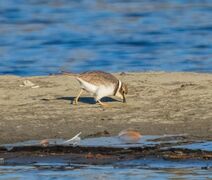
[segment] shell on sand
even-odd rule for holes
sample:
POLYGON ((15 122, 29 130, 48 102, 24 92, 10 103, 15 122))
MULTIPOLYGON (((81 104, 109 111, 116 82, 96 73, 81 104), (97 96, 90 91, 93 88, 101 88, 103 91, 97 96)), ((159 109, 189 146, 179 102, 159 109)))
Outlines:
POLYGON ((35 84, 28 80, 24 80, 23 82, 24 83, 19 86, 22 87, 27 87, 36 88, 40 88, 38 87, 40 86, 36 85, 35 84))
POLYGON ((44 147, 47 147, 49 144, 49 140, 48 139, 44 139, 40 141, 40 145, 44 147))
POLYGON ((140 139, 142 137, 140 133, 138 131, 129 129, 128 130, 124 130, 119 133, 118 135, 119 139, 125 142, 126 143, 137 143, 140 139))

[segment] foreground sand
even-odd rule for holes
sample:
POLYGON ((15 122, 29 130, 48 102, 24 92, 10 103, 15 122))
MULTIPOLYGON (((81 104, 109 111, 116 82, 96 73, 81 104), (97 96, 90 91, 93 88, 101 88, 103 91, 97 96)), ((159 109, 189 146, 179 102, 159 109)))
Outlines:
POLYGON ((189 137, 200 139, 212 139, 212 74, 184 73, 172 73, 155 72, 151 73, 130 73, 114 74, 129 85, 129 94, 127 98, 127 104, 123 104, 112 97, 104 99, 113 107, 105 109, 94 103, 93 98, 86 94, 81 98, 78 105, 72 105, 71 102, 78 92, 79 88, 78 83, 73 76, 62 75, 34 77, 0 76, 0 133, 1 131, 0 143, 9 143, 26 140, 34 139, 57 138, 69 138, 82 131, 82 137, 113 135, 117 135, 118 132, 124 129, 131 128, 137 129, 143 134, 188 134, 189 137), (40 88, 20 87, 24 80, 29 80, 40 88))

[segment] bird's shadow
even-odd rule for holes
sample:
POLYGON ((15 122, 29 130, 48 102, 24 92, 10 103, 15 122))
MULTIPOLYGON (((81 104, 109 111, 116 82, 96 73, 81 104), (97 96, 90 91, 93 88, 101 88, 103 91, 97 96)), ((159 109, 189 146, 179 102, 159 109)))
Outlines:
MULTIPOLYGON (((96 102, 94 98, 92 97, 80 97, 78 101, 84 103, 91 104, 95 104, 96 102)), ((72 104, 75 97, 71 97, 73 96, 69 97, 59 97, 55 99, 60 100, 65 100, 70 101, 71 105, 72 104)), ((119 101, 110 97, 105 97, 100 100, 103 102, 110 102, 119 101)))

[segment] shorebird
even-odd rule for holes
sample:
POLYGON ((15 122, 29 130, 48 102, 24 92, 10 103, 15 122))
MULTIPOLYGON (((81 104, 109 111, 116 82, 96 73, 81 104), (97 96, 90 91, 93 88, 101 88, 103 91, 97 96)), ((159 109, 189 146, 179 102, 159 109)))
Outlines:
POLYGON ((101 98, 108 96, 116 96, 122 99, 124 104, 126 102, 126 98, 125 96, 128 92, 128 90, 126 84, 125 84, 119 80, 114 76, 112 74, 101 71, 89 71, 91 72, 87 72, 83 73, 76 77, 76 78, 80 84, 81 89, 79 93, 75 99, 74 97, 73 104, 77 104, 80 96, 83 92, 84 91, 86 91, 92 94, 97 102, 102 106, 108 106, 108 104, 101 102, 101 98))

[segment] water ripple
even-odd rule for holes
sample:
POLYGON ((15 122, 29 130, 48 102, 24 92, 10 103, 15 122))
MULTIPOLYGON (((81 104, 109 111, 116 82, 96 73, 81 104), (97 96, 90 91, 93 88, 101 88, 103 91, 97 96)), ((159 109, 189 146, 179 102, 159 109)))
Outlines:
POLYGON ((0 74, 33 75, 43 75, 51 73, 56 73, 62 69, 67 71, 78 72, 95 69, 110 71, 147 71, 151 70, 160 71, 183 71, 206 72, 212 72, 212 20, 212 3, 210 0, 184 1, 175 0, 171 1, 157 0, 159 1, 127 1, 123 0, 115 1, 108 0, 106 1, 90 0, 72 1, 64 0, 60 1, 32 0, 28 1, 22 0, 18 1, 14 0, 2 0, 0 3, 0 74))

